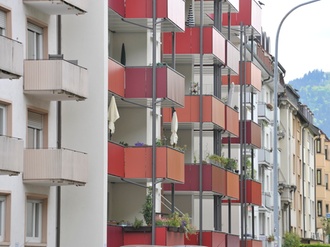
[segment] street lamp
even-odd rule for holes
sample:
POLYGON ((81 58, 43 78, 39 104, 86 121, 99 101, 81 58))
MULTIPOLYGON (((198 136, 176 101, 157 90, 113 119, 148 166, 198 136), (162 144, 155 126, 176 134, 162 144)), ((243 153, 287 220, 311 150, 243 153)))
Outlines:
POLYGON ((279 33, 283 23, 285 20, 292 12, 300 7, 316 2, 321 0, 313 0, 298 5, 290 10, 283 18, 280 23, 278 27, 276 35, 275 48, 274 72, 274 135, 273 142, 274 140, 273 157, 273 174, 274 180, 273 178, 274 188, 274 229, 275 243, 275 247, 279 245, 280 247, 281 242, 279 238, 279 218, 278 195, 278 168, 277 151, 278 147, 277 146, 278 142, 277 135, 277 124, 278 120, 277 113, 277 97, 278 91, 277 93, 278 83, 278 49, 279 33))

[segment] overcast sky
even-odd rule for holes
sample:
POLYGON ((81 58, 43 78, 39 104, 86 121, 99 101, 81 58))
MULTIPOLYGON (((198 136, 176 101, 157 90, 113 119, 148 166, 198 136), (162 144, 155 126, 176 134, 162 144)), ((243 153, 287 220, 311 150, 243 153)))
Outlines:
MULTIPOLYGON (((330 72, 330 0, 320 0, 320 1, 300 7, 292 12, 284 21, 280 31, 279 40, 278 60, 286 70, 285 83, 289 82, 290 80, 303 77, 304 74, 315 69, 319 69, 325 72, 330 72)), ((275 56, 275 43, 276 33, 281 20, 290 10, 296 6, 310 0, 260 0, 265 4, 262 8, 262 25, 263 29, 271 39, 271 54, 275 56)))

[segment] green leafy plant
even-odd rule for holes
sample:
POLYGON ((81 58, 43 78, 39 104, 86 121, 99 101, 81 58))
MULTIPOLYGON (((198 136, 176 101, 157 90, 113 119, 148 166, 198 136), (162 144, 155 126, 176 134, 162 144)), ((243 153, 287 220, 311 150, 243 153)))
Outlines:
POLYGON ((139 219, 138 220, 135 216, 135 220, 133 224, 133 227, 137 229, 138 228, 140 228, 143 224, 143 220, 139 219))
POLYGON ((283 245, 281 246, 286 247, 299 247, 301 242, 300 239, 299 235, 295 233, 291 232, 286 232, 283 239, 284 239, 283 241, 283 245))
POLYGON ((145 202, 142 207, 142 213, 145 221, 147 225, 151 225, 152 223, 152 212, 153 208, 152 195, 152 189, 153 188, 149 187, 145 202))
POLYGON ((274 235, 269 235, 267 239, 268 242, 273 242, 275 239, 274 235))
POLYGON ((216 154, 212 154, 207 157, 210 162, 211 163, 232 171, 236 170, 238 166, 237 161, 237 160, 231 158, 227 158, 216 154))

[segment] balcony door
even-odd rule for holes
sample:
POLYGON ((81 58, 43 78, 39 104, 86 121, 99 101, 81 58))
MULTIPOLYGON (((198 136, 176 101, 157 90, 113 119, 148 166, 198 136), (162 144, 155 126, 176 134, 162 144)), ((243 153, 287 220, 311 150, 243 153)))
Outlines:
POLYGON ((28 143, 28 148, 35 149, 42 148, 43 144, 43 115, 41 114, 29 111, 28 114, 28 140, 27 145, 28 143))
POLYGON ((38 59, 42 59, 43 55, 42 53, 43 49, 43 28, 36 25, 32 23, 28 22, 28 49, 27 53, 28 59, 34 59, 34 60, 38 59))
POLYGON ((6 34, 6 12, 0 9, 0 34, 1 36, 5 36, 6 34))

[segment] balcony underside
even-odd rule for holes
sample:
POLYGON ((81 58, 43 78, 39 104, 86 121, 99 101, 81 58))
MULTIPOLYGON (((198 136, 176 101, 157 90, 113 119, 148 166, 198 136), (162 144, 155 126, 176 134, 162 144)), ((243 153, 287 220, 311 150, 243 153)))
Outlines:
POLYGON ((85 2, 82 0, 50 0, 52 1, 46 0, 23 0, 25 4, 26 4, 43 12, 50 15, 75 15, 87 13, 85 7, 82 2, 85 2), (74 4, 79 4, 80 2, 80 5, 76 5, 74 4))

